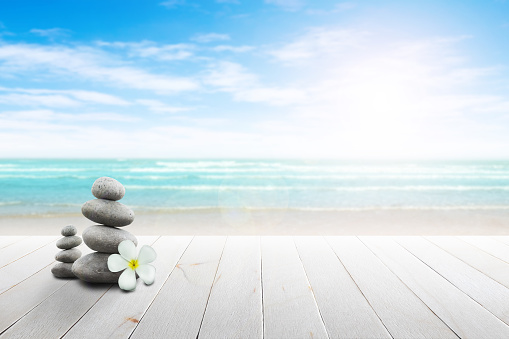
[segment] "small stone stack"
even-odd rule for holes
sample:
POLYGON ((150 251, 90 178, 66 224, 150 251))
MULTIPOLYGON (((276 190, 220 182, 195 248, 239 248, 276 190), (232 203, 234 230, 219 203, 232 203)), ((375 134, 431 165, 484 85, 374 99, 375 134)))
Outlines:
POLYGON ((134 214, 132 210, 126 206, 118 202, 125 195, 125 189, 123 185, 115 179, 107 177, 101 177, 95 181, 92 187, 92 193, 97 199, 87 201, 82 207, 82 214, 90 220, 99 224, 90 226, 83 231, 83 240, 88 247, 96 252, 84 256, 75 262, 72 267, 72 271, 76 276, 82 280, 93 283, 116 283, 119 277, 122 272, 111 273, 107 266, 107 262, 108 258, 111 254, 118 253, 118 245, 125 240, 130 240, 137 246, 137 240, 134 235, 122 229, 118 228, 131 224, 134 220, 134 214))
POLYGON ((56 254, 55 259, 60 262, 53 267, 52 267, 51 271, 53 275, 59 278, 76 278, 72 271, 72 267, 74 262, 81 257, 81 251, 75 247, 79 246, 82 242, 82 239, 78 236, 76 236, 77 232, 76 226, 69 225, 62 228, 61 233, 63 237, 57 241, 56 246, 63 250, 56 254))

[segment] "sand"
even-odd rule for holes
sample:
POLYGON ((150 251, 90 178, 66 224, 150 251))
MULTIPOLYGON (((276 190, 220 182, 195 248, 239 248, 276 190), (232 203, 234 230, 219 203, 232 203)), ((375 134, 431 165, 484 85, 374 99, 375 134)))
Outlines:
MULTIPOLYGON (((235 211, 211 211, 198 213, 146 214, 138 214, 133 224, 124 229, 136 235, 509 235, 509 209, 494 210, 385 210, 320 212, 306 211, 267 212, 235 211)), ((6 217, 0 218, 0 235, 57 235, 63 226, 70 224, 77 226, 80 234, 87 226, 95 224, 80 215, 6 217)))

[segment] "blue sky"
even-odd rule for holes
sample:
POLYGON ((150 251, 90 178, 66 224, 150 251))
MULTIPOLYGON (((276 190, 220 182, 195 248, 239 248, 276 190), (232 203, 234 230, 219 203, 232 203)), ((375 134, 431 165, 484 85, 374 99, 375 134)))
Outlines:
POLYGON ((509 158, 509 15, 509 1, 350 1, 346 2, 289 0, 243 1, 230 0, 202 1, 175 0, 171 1, 2 1, 0 14, 0 157, 54 157, 304 158, 509 158))

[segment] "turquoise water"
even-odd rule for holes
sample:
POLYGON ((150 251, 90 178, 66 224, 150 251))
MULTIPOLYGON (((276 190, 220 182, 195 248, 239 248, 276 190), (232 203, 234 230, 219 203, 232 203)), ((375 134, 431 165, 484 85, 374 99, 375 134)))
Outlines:
POLYGON ((137 212, 162 212, 195 211, 224 208, 307 210, 420 209, 486 209, 509 208, 509 161, 460 162, 371 162, 248 160, 0 160, 0 215, 43 215, 65 213, 80 213, 80 207, 84 202, 93 198, 90 188, 95 179, 101 176, 112 176, 126 185, 126 195, 122 202, 130 206, 137 212))

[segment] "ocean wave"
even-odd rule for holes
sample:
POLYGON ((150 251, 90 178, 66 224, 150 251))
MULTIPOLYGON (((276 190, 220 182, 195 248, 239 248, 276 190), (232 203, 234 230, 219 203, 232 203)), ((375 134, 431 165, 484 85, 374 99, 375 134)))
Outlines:
POLYGON ((243 207, 221 206, 193 206, 189 207, 183 206, 170 207, 162 206, 132 206, 140 211, 151 212, 181 213, 182 212, 217 212, 227 210, 241 210, 257 212, 269 211, 276 212, 282 212, 286 211, 293 212, 349 212, 372 211, 443 211, 466 210, 509 210, 509 205, 472 205, 444 206, 437 205, 433 206, 375 206, 353 207, 253 207, 247 206, 243 207))
POLYGON ((192 186, 164 185, 150 185, 146 186, 140 185, 126 185, 126 189, 139 190, 185 190, 200 191, 223 190, 246 190, 263 191, 286 190, 299 190, 332 191, 418 191, 478 191, 501 190, 509 190, 509 186, 374 186, 356 187, 352 186, 346 187, 318 186, 223 186, 200 185, 192 186))
POLYGON ((83 172, 92 170, 96 170, 91 168, 87 169, 81 168, 47 168, 41 167, 43 168, 0 168, 0 172, 10 172, 14 171, 19 172, 83 172))
POLYGON ((10 201, 6 202, 0 202, 0 206, 7 206, 20 205, 24 203, 21 201, 10 201))

